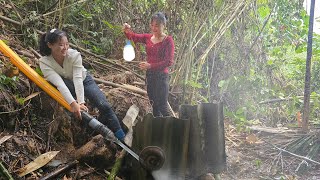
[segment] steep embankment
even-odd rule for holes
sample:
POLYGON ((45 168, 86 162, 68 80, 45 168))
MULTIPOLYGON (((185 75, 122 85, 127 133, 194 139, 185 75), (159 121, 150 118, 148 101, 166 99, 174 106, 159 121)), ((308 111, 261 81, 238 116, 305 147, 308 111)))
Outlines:
MULTIPOLYGON (((101 147, 93 149, 81 149, 81 153, 77 150, 88 142, 96 133, 92 132, 83 122, 76 119, 51 98, 11 64, 10 60, 0 52, 0 66, 1 70, 0 83, 0 134, 3 141, 0 143, 1 161, 15 179, 17 178, 18 170, 42 154, 49 151, 60 151, 56 157, 56 161, 49 166, 46 166, 30 174, 26 175, 27 179, 38 178, 58 168, 59 165, 66 163, 71 162, 75 159, 79 159, 81 164, 77 167, 91 175, 95 179, 106 178, 102 175, 90 174, 94 171, 81 163, 85 162, 99 171, 99 168, 108 169, 113 165, 115 157, 115 147, 111 144, 106 144, 98 138, 89 143, 100 144, 101 147), (3 137, 11 137, 4 141, 3 137), (77 152, 78 157, 73 156, 77 152), (102 157, 101 152, 105 153, 102 157)), ((139 119, 150 109, 150 105, 143 89, 143 81, 131 72, 124 70, 118 71, 122 66, 120 62, 116 69, 113 64, 106 66, 106 63, 90 54, 83 53, 84 64, 97 79, 97 81, 102 82, 99 86, 105 93, 114 110, 120 119, 124 117, 127 110, 132 104, 136 104, 140 109, 139 119), (101 68, 92 68, 97 66, 101 68)), ((15 37, 6 34, 0 35, 0 39, 5 41, 23 60, 35 70, 38 71, 38 61, 39 55, 35 49, 37 47, 26 47, 15 37)), ((80 177, 87 175, 71 171, 65 173, 73 177, 76 176, 80 177)), ((88 101, 90 112, 94 117, 98 115, 97 110, 91 107, 88 101)))

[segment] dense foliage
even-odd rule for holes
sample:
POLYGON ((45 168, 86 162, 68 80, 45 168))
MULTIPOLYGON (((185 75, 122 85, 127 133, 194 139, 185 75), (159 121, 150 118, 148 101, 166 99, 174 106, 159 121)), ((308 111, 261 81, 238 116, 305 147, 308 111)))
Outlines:
MULTIPOLYGON (((236 122, 241 127, 247 123, 265 123, 275 125, 283 123, 296 123, 297 114, 302 110, 303 102, 306 52, 309 17, 303 7, 303 0, 241 0, 237 1, 209 0, 147 0, 115 1, 93 0, 84 0, 80 1, 70 0, 48 0, 40 1, 12 0, 13 5, 8 1, 3 1, 7 6, 1 9, 7 17, 23 23, 20 29, 25 45, 37 47, 38 37, 36 29, 43 31, 56 27, 62 28, 69 33, 71 42, 81 47, 88 49, 97 54, 120 59, 124 40, 121 27, 124 22, 128 22, 136 32, 149 32, 149 18, 155 11, 164 11, 168 16, 167 33, 173 35, 176 47, 175 62, 171 76, 171 92, 179 98, 174 99, 180 104, 184 103, 193 104, 204 102, 223 101, 225 105, 225 114, 236 122)), ((319 123, 319 93, 320 83, 317 81, 320 69, 320 36, 314 33, 312 67, 311 123, 319 123)), ((143 47, 136 45, 139 60, 143 47)), ((7 82, 5 78, 1 80, 7 82)))

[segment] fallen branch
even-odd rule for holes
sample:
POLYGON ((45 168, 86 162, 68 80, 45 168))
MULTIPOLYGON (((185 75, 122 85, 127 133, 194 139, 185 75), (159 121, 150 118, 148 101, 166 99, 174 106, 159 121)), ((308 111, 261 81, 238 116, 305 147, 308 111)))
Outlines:
POLYGON ((147 85, 143 82, 140 82, 135 81, 131 84, 135 85, 144 86, 147 85))
POLYGON ((230 140, 232 139, 227 136, 225 136, 227 140, 228 139, 231 143, 232 141, 232 143, 235 147, 239 147, 239 145, 235 142, 232 140, 230 140))
POLYGON ((0 145, 12 137, 12 135, 8 135, 3 137, 0 139, 0 145))
POLYGON ((78 163, 78 161, 76 160, 72 162, 67 164, 67 165, 56 170, 43 177, 40 178, 40 180, 47 180, 55 178, 55 177, 69 169, 78 163))
POLYGON ((296 157, 309 161, 314 163, 320 165, 320 162, 318 162, 307 157, 306 157, 299 155, 295 154, 284 149, 278 147, 274 145, 273 144, 266 141, 266 142, 270 144, 277 149, 283 152, 285 152, 296 157))
MULTIPOLYGON (((278 98, 267 100, 259 102, 259 104, 275 103, 277 102, 288 101, 296 99, 302 99, 305 97, 303 96, 297 96, 293 97, 279 98, 278 98)), ((319 95, 311 95, 310 98, 319 98, 319 95)))
POLYGON ((34 54, 32 54, 26 51, 20 50, 16 50, 17 53, 26 57, 30 58, 34 58, 34 54))
POLYGON ((109 86, 124 88, 124 89, 129 90, 136 93, 143 95, 147 95, 147 91, 144 90, 134 86, 126 84, 124 85, 119 84, 108 81, 102 80, 103 79, 94 78, 95 81, 99 83, 102 83, 109 86))
POLYGON ((17 16, 18 16, 21 21, 22 21, 22 18, 19 13, 17 9, 15 4, 10 0, 9 1, 17 16))
MULTIPOLYGON (((259 104, 276 103, 277 102, 287 101, 295 99, 293 97, 289 97, 287 98, 280 98, 267 100, 259 102, 259 104)), ((300 96, 296 97, 299 98, 299 97, 300 96)))
POLYGON ((281 127, 276 128, 270 127, 264 127, 252 126, 248 126, 249 129, 255 131, 260 131, 268 133, 276 134, 291 133, 296 133, 299 131, 295 130, 292 130, 287 128, 281 127))
POLYGON ((40 54, 35 50, 31 47, 29 47, 30 51, 38 58, 41 58, 42 57, 41 54, 40 54))
POLYGON ((11 19, 4 16, 0 15, 0 19, 1 19, 8 22, 12 23, 16 25, 21 25, 19 26, 23 25, 19 22, 11 19))
POLYGON ((90 64, 90 66, 95 66, 95 67, 105 71, 107 69, 105 68, 110 68, 115 70, 119 72, 124 71, 120 69, 106 64, 101 62, 91 60, 91 62, 87 62, 89 61, 86 62, 90 64))
POLYGON ((141 79, 145 79, 144 77, 134 72, 133 72, 128 68, 117 63, 112 60, 102 57, 89 51, 85 49, 75 45, 71 43, 69 43, 71 47, 78 49, 81 51, 82 51, 97 58, 105 61, 116 66, 120 67, 125 70, 128 71, 132 72, 134 74, 141 79))
MULTIPOLYGON (((118 87, 123 88, 130 91, 143 95, 147 95, 147 91, 144 90, 132 85, 126 84, 123 85, 114 83, 109 81, 102 80, 97 78, 94 78, 95 81, 99 83, 103 83, 103 84, 115 87, 118 87)), ((176 117, 176 116, 169 102, 167 101, 168 106, 169 110, 170 111, 172 116, 175 117, 176 117)))

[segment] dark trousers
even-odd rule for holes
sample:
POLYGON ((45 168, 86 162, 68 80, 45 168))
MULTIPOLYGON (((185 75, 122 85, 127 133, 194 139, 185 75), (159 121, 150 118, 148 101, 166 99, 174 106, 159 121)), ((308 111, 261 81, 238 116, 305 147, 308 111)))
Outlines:
MULTIPOLYGON (((104 94, 99 88, 90 74, 86 73, 88 74, 83 82, 84 88, 84 92, 85 96, 93 106, 99 109, 99 114, 98 120, 105 125, 111 130, 114 132, 116 132, 121 129, 120 124, 118 119, 107 100, 105 95, 104 94)), ((66 85, 74 97, 76 97, 74 84, 72 80, 66 79, 62 77, 66 85)))
POLYGON ((169 89, 169 84, 168 82, 169 78, 168 73, 147 71, 146 77, 147 91, 150 102, 152 104, 153 112, 154 117, 165 116, 170 116, 172 115, 169 109, 167 101, 168 101, 169 89))

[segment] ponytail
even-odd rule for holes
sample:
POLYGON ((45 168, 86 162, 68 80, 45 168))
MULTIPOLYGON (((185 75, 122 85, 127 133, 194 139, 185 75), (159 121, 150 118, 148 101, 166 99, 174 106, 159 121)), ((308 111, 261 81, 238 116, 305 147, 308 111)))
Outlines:
POLYGON ((46 40, 45 42, 46 34, 46 33, 41 36, 39 45, 40 53, 42 56, 47 56, 51 54, 51 50, 48 46, 46 40))
POLYGON ((66 33, 63 31, 57 29, 53 29, 49 31, 41 36, 39 44, 40 54, 43 56, 49 56, 51 54, 51 50, 48 46, 48 43, 52 43, 50 44, 56 43, 59 39, 60 41, 61 37, 66 36, 66 33))

